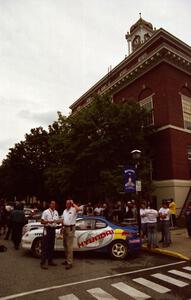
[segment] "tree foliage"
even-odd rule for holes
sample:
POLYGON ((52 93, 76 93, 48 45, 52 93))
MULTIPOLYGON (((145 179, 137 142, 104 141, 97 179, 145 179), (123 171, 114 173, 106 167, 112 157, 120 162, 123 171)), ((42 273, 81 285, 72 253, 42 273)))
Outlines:
MULTIPOLYGON (((80 200, 86 201, 99 199, 106 196, 116 196, 123 188, 123 180, 122 169, 118 166, 133 164, 130 152, 134 149, 140 149, 142 152, 142 161, 147 162, 150 156, 149 145, 149 138, 153 130, 151 127, 145 127, 144 123, 147 113, 135 102, 131 102, 120 104, 112 103, 111 99, 107 96, 96 96, 90 105, 73 115, 66 117, 58 112, 58 120, 48 127, 47 131, 41 127, 31 130, 30 134, 26 134, 25 140, 15 145, 9 152, 0 169, 0 181, 1 189, 6 196, 15 195, 25 196, 29 194, 36 195, 41 198, 50 195, 62 196, 68 194, 74 195, 80 200)), ((147 163, 143 163, 141 168, 144 183, 148 177, 148 168, 147 163)))

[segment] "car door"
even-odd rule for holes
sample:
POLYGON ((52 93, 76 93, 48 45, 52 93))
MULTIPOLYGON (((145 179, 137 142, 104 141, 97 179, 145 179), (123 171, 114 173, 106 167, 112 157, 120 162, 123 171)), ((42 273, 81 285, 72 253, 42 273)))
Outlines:
POLYGON ((74 241, 74 251, 85 251, 92 250, 104 247, 105 246, 111 242, 113 238, 113 232, 112 228, 107 225, 106 221, 93 218, 89 219, 81 219, 77 220, 76 227, 76 231, 74 241))
POLYGON ((62 250, 63 248, 63 235, 61 226, 58 226, 56 229, 55 244, 55 250, 62 250))

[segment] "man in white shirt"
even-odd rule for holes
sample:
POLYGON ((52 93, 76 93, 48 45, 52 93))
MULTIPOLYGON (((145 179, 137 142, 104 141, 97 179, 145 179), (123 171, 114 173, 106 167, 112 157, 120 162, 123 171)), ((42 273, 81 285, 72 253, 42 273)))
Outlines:
POLYGON ((163 247, 169 247, 171 242, 170 229, 170 209, 168 207, 167 203, 164 201, 163 200, 162 206, 159 210, 160 221, 161 223, 161 228, 163 239, 163 247))
POLYGON ((102 213, 103 209, 99 203, 94 210, 94 215, 96 216, 100 216, 102 213))
POLYGON ((45 265, 47 260, 48 261, 48 265, 52 266, 56 266, 56 265, 53 261, 53 256, 55 240, 55 230, 58 223, 62 223, 59 220, 59 216, 57 210, 55 210, 56 202, 52 200, 49 204, 49 209, 46 209, 43 213, 41 219, 41 223, 44 224, 43 236, 42 241, 42 252, 41 261, 40 265, 42 269, 48 269, 46 265, 45 265))
POLYGON ((81 210, 81 207, 77 206, 73 201, 72 199, 68 199, 66 202, 66 208, 63 212, 63 223, 64 227, 63 232, 63 241, 65 254, 66 262, 65 260, 62 264, 66 265, 66 269, 68 270, 68 269, 72 268, 73 258, 73 241, 75 233, 75 228, 76 222, 77 212, 81 210))
POLYGON ((157 220, 158 214, 157 210, 156 210, 152 208, 152 204, 150 204, 150 209, 149 207, 146 211, 147 223, 148 243, 148 247, 149 249, 153 247, 154 248, 158 247, 157 238, 157 220))
POLYGON ((146 208, 146 202, 142 202, 141 205, 140 211, 141 225, 141 237, 143 240, 143 242, 145 242, 147 237, 147 226, 148 220, 146 214, 147 209, 146 208))

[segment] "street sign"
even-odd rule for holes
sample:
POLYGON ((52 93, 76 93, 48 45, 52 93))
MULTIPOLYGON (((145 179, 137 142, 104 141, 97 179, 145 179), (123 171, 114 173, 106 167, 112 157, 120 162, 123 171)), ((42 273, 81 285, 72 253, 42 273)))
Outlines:
POLYGON ((142 187, 141 182, 142 181, 138 180, 136 182, 136 192, 141 192, 142 191, 142 187))
POLYGON ((131 167, 127 168, 125 168, 124 171, 125 183, 124 188, 125 192, 136 192, 136 176, 135 169, 131 167))

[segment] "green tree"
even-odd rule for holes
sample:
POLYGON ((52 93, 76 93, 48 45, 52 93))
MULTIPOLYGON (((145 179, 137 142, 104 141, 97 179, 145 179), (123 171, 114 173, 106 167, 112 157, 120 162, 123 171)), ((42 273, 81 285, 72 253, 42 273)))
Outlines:
POLYGON ((144 126, 144 121, 147 116, 147 112, 140 108, 139 104, 134 101, 130 101, 126 104, 112 103, 110 97, 106 96, 95 96, 91 104, 77 113, 66 117, 58 112, 58 120, 48 127, 48 132, 41 127, 32 129, 30 133, 25 135, 25 140, 15 145, 9 152, 0 169, 0 181, 1 195, 9 197, 24 197, 27 195, 34 195, 42 199, 48 196, 53 195, 61 199, 68 194, 72 194, 79 200, 86 201, 90 200, 92 201, 101 200, 106 196, 118 196, 119 192, 123 190, 123 178, 122 169, 118 166, 133 164, 130 152, 136 148, 142 150, 142 165, 140 166, 141 176, 143 183, 143 190, 147 190, 149 186, 148 181, 148 175, 149 171, 148 164, 150 156, 149 138, 153 132, 153 128, 144 126))
MULTIPOLYGON (((113 104, 108 96, 96 96, 92 104, 79 112, 66 118, 60 115, 57 124, 55 132, 50 138, 52 148, 51 152, 54 153, 55 159, 52 159, 51 167, 46 170, 47 181, 49 186, 53 184, 52 188, 57 187, 61 194, 72 193, 82 200, 97 199, 106 195, 117 195, 123 187, 123 178, 122 172, 118 166, 131 163, 131 150, 137 148, 141 150, 143 154, 143 160, 146 161, 149 154, 148 139, 152 131, 150 127, 143 127, 147 112, 141 109, 137 103, 133 102, 126 104, 113 104)), ((148 172, 146 164, 143 172, 145 179, 148 172)))
POLYGON ((43 180, 43 174, 44 170, 49 162, 48 141, 48 133, 41 127, 35 129, 31 129, 30 134, 25 134, 25 140, 18 143, 12 148, 10 150, 7 156, 7 158, 3 161, 0 172, 1 192, 4 196, 4 197, 13 198, 16 196, 18 198, 24 198, 28 195, 40 197, 42 198, 44 196, 45 192, 43 180))

